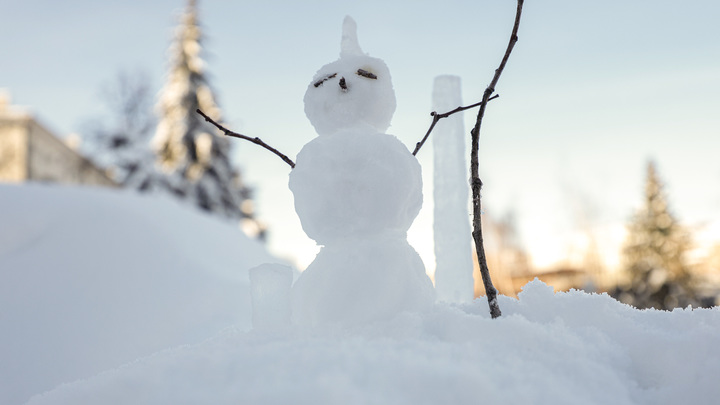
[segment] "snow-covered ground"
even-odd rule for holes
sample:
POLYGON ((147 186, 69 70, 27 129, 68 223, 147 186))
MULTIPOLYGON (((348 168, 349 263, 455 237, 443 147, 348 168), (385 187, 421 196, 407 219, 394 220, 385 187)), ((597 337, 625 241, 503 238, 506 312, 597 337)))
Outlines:
POLYGON ((263 262, 275 262, 262 245, 245 237, 237 228, 167 199, 143 197, 134 193, 115 190, 52 186, 0 184, 0 404, 11 405, 25 402, 31 395, 51 389, 58 384, 83 378, 174 346, 201 342, 229 326, 249 327, 250 307, 247 269, 263 262))
POLYGON ((0 404, 22 403, 35 393, 28 404, 371 404, 467 404, 490 403, 563 404, 715 404, 720 400, 720 309, 662 311, 633 309, 608 297, 576 291, 554 294, 552 288, 538 281, 528 284, 518 298, 499 297, 504 316, 493 321, 483 300, 459 306, 436 304, 428 313, 403 313, 393 319, 346 327, 291 328, 273 331, 251 330, 247 268, 271 259, 262 247, 243 237, 236 229, 170 201, 150 199, 119 191, 39 186, 0 186, 0 191, 0 404))

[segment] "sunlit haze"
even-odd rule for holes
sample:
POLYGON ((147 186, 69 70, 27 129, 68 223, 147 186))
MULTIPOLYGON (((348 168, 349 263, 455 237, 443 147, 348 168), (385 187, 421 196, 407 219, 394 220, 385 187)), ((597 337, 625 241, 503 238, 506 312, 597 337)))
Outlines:
MULTIPOLYGON (((481 133, 480 167, 485 214, 499 218, 513 212, 523 245, 539 269, 581 260, 589 243, 595 243, 608 269, 617 267, 625 223, 641 202, 645 164, 655 158, 675 216, 697 231, 699 245, 720 243, 720 67, 720 4, 716 1, 621 1, 584 2, 549 0, 526 2, 516 48, 497 87, 500 98, 490 103, 481 133)), ((271 1, 198 1, 204 35, 206 69, 230 129, 262 139, 293 158, 316 134, 303 112, 303 94, 317 68, 338 58, 341 26, 345 14, 355 17, 362 49, 386 62, 392 75, 398 106, 389 131, 411 149, 429 127, 433 78, 444 73, 461 76, 464 104, 478 102, 506 47, 515 11, 514 1, 271 1)), ((101 108, 101 90, 122 71, 147 72, 158 92, 164 82, 167 50, 185 0, 138 1, 0 1, 0 87, 11 92, 14 104, 28 107, 51 130, 62 136, 85 131, 87 122, 108 113, 101 108)), ((269 226, 269 249, 305 268, 318 250, 302 231, 288 186, 289 167, 283 161, 252 144, 235 141, 235 157, 247 182, 254 188, 258 218, 269 226)), ((423 168, 425 205, 408 236, 432 273, 432 145, 427 143, 417 156, 423 168)), ((467 131, 473 126, 476 109, 465 115, 467 131)))

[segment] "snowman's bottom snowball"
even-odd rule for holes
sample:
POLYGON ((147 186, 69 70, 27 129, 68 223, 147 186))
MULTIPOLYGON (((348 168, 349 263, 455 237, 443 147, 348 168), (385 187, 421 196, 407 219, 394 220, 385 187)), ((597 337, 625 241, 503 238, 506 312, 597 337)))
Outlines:
POLYGON ((292 315, 294 323, 301 325, 342 324, 356 324, 386 319, 405 311, 425 311, 431 307, 435 299, 433 286, 417 253, 408 243, 404 237, 380 237, 361 240, 347 240, 323 247, 313 263, 302 273, 292 289, 292 315))

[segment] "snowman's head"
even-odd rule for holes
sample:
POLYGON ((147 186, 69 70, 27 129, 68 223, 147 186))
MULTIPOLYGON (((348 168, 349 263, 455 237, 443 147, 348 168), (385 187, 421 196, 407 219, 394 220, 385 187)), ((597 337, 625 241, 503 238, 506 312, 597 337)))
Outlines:
POLYGON ((329 135, 348 128, 367 128, 383 133, 387 130, 396 107, 396 102, 389 71, 386 65, 381 59, 370 57, 362 51, 358 43, 356 33, 356 24, 352 18, 346 17, 343 24, 340 59, 320 68, 309 85, 304 98, 305 112, 319 135, 329 135))

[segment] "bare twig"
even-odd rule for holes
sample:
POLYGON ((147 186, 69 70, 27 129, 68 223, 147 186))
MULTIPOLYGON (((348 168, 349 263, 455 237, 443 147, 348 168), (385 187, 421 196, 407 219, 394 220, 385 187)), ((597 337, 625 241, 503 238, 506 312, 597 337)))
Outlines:
POLYGON ((492 318, 502 316, 497 300, 497 290, 493 285, 491 280, 484 250, 481 219, 481 190, 483 184, 479 177, 479 162, 478 158, 480 130, 486 107, 497 84, 501 74, 518 39, 517 34, 519 27, 524 0, 518 0, 515 20, 510 39, 504 56, 489 85, 484 92, 475 125, 471 132, 472 137, 471 164, 471 180, 473 212, 473 230, 472 234, 476 245, 476 251, 490 311, 492 318))
MULTIPOLYGON (((458 107, 453 110, 440 114, 434 111, 430 114, 433 118, 433 119, 429 128, 425 135, 420 142, 417 143, 415 148, 412 154, 414 156, 418 153, 420 149, 424 144, 437 123, 440 119, 449 117, 450 115, 476 107, 481 105, 482 101, 477 103, 463 107, 458 107)), ((487 101, 492 100, 500 96, 496 94, 487 101)))
POLYGON ((251 137, 234 132, 227 129, 221 125, 216 122, 199 109, 197 109, 196 112, 205 118, 206 121, 212 124, 220 130, 227 136, 234 137, 246 140, 261 146, 275 154, 288 164, 289 164, 291 168, 295 168, 295 163, 289 158, 257 137, 251 137))

